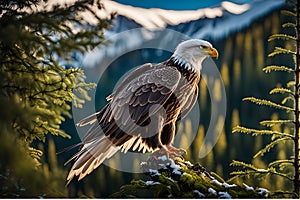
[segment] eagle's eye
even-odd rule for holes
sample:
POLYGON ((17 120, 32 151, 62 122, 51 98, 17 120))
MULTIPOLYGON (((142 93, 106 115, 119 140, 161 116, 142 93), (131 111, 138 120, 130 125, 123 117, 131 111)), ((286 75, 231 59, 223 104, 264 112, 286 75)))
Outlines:
POLYGON ((204 49, 208 47, 204 45, 200 45, 200 49, 204 49))

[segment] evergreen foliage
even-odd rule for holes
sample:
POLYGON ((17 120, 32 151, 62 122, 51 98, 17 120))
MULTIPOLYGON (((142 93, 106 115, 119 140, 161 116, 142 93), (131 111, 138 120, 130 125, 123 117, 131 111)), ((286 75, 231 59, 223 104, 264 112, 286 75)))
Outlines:
MULTIPOLYGON (((67 196, 65 192, 60 194, 48 191, 65 188, 61 184, 65 180, 61 176, 59 185, 53 179, 54 175, 46 175, 45 165, 38 167, 41 163, 42 150, 33 145, 37 141, 45 142, 47 134, 69 138, 68 134, 60 128, 61 123, 70 115, 71 103, 80 108, 85 101, 89 99, 87 91, 95 86, 85 82, 85 76, 82 70, 77 68, 78 66, 71 67, 63 64, 69 62, 74 52, 82 53, 99 45, 103 38, 103 30, 109 27, 110 20, 101 20, 95 11, 101 9, 100 1, 86 0, 78 0, 68 4, 49 6, 50 1, 44 0, 27 0, 25 1, 2 1, 0 5, 0 105, 1 112, 0 120, 2 153, 0 162, 1 170, 0 174, 1 184, 1 196, 9 197, 49 195, 67 196), (81 18, 83 13, 87 14, 94 19, 93 24, 81 18), (24 182, 23 186, 17 187, 19 181, 24 182), (29 190, 36 186, 35 192, 29 190), (77 91, 78 96, 72 92, 77 91), (46 182, 51 180, 53 183, 46 182)), ((56 155, 51 154, 52 166, 56 166, 55 159, 56 155)), ((54 150, 53 143, 50 147, 54 150)))
POLYGON ((282 40, 288 43, 292 43, 294 47, 291 49, 284 47, 275 47, 274 51, 268 55, 269 57, 280 56, 292 56, 294 61, 295 67, 272 65, 268 66, 262 69, 266 73, 279 71, 294 74, 294 80, 287 83, 287 87, 277 86, 268 93, 271 95, 282 95, 282 101, 278 103, 271 100, 262 99, 253 97, 249 97, 242 99, 245 101, 249 101, 258 105, 271 107, 277 110, 286 112, 289 117, 294 119, 273 119, 260 121, 262 122, 259 123, 268 129, 255 129, 244 127, 239 125, 234 127, 232 133, 246 133, 255 136, 266 135, 270 135, 271 137, 269 142, 252 157, 254 158, 258 158, 277 146, 291 142, 293 143, 294 151, 293 155, 286 159, 278 158, 272 162, 270 162, 266 168, 261 168, 255 165, 255 163, 249 164, 239 161, 234 160, 231 164, 233 166, 240 167, 244 170, 232 172, 233 178, 230 180, 244 176, 248 177, 252 175, 259 178, 273 175, 283 177, 284 179, 293 183, 294 187, 293 191, 279 191, 275 193, 278 195, 283 195, 286 197, 299 197, 300 181, 299 177, 300 169, 300 165, 299 161, 300 157, 299 146, 299 135, 300 122, 299 115, 300 110, 299 106, 300 68, 300 55, 299 48, 300 44, 299 37, 299 24, 300 20, 299 16, 300 8, 299 2, 292 0, 293 10, 285 10, 283 13, 287 15, 292 16, 293 20, 296 18, 295 22, 284 23, 283 28, 293 30, 283 34, 273 34, 268 41, 270 42, 274 40, 282 40), (280 131, 281 127, 285 127, 284 131, 280 131))
POLYGON ((227 183, 215 173, 210 173, 203 167, 199 163, 193 164, 178 157, 173 159, 162 156, 153 155, 145 162, 141 163, 141 166, 146 175, 150 176, 150 180, 146 181, 142 180, 134 180, 129 184, 122 186, 119 192, 113 194, 112 197, 145 197, 145 194, 148 194, 148 197, 173 198, 245 198, 249 197, 256 198, 265 198, 272 197, 273 194, 263 188, 254 188, 249 186, 244 183, 240 185, 227 183))

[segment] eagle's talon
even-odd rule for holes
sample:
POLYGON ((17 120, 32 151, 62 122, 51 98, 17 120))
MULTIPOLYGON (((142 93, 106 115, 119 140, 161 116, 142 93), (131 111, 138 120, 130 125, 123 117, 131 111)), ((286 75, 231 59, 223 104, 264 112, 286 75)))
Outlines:
POLYGON ((176 148, 172 146, 167 146, 167 147, 169 153, 177 156, 177 157, 181 157, 182 155, 187 153, 187 151, 185 149, 181 148, 176 148))
POLYGON ((177 157, 181 157, 179 158, 183 159, 182 155, 185 154, 186 154, 186 150, 182 148, 176 148, 172 146, 163 146, 162 148, 156 151, 152 154, 153 158, 157 159, 156 160, 160 159, 158 158, 165 155, 168 158, 166 159, 172 158, 172 159, 177 157))

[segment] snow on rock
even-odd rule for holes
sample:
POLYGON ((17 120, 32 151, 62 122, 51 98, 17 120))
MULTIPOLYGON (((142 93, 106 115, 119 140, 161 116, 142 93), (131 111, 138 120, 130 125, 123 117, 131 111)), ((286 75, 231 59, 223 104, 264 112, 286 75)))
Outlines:
POLYGON ((219 192, 218 195, 219 193, 219 198, 231 199, 233 197, 227 192, 219 192))
POLYGON ((168 177, 166 178, 172 182, 177 182, 171 178, 172 177, 168 177))
POLYGON ((263 188, 259 188, 257 189, 258 193, 258 194, 263 195, 265 196, 263 197, 268 197, 269 191, 267 189, 263 188))
POLYGON ((146 181, 146 183, 144 183, 148 186, 161 184, 158 182, 150 181, 146 181))
POLYGON ((210 182, 213 183, 217 185, 222 186, 223 184, 217 180, 215 179, 210 182))
POLYGON ((253 191, 255 189, 253 187, 246 185, 248 184, 243 183, 243 185, 244 185, 246 190, 249 191, 253 191))
POLYGON ((166 155, 165 155, 158 157, 158 160, 166 161, 168 159, 166 155))
POLYGON ((189 166, 193 166, 191 162, 189 161, 185 161, 185 165, 186 164, 189 166))
POLYGON ((148 170, 151 175, 157 176, 162 175, 158 172, 159 171, 154 169, 150 169, 148 170))
POLYGON ((211 183, 213 183, 217 185, 222 186, 225 188, 230 188, 238 186, 235 184, 231 184, 225 183, 227 182, 222 183, 215 179, 211 180, 211 183))
POLYGON ((235 184, 229 184, 225 182, 222 184, 225 188, 230 188, 238 186, 235 184))
POLYGON ((217 192, 212 188, 208 188, 208 192, 214 195, 217 195, 217 192))
POLYGON ((206 196, 205 195, 197 190, 194 190, 194 194, 195 192, 198 196, 198 197, 202 198, 206 196))
POLYGON ((176 164, 175 164, 174 160, 170 159, 169 158, 170 163, 170 167, 173 169, 173 173, 176 174, 181 175, 182 174, 180 170, 180 166, 176 164))

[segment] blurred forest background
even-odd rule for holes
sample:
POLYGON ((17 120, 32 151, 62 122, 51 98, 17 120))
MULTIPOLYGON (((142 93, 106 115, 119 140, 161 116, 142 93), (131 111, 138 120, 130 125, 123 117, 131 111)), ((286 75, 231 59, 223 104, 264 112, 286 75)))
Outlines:
MULTIPOLYGON (((268 54, 278 45, 291 45, 290 43, 278 41, 268 42, 268 36, 281 31, 281 25, 286 19, 280 15, 280 10, 276 10, 263 17, 254 21, 246 28, 230 34, 226 38, 210 41, 218 50, 220 55, 219 59, 215 61, 220 70, 226 90, 227 100, 227 114, 225 119, 219 119, 220 123, 226 121, 222 133, 216 145, 206 157, 199 159, 198 153, 210 121, 210 102, 205 82, 201 81, 199 97, 201 116, 199 127, 194 129, 191 124, 191 120, 187 119, 184 123, 179 123, 177 127, 178 132, 184 133, 180 140, 181 146, 185 146, 196 131, 197 135, 184 158, 192 162, 198 162, 209 171, 213 171, 225 179, 230 178, 230 174, 235 168, 229 166, 232 160, 237 159, 246 162, 252 162, 252 156, 269 140, 268 136, 251 137, 250 135, 232 134, 232 128, 239 124, 259 129, 259 121, 270 117, 274 119, 287 114, 275 112, 270 108, 258 107, 250 103, 242 102, 243 97, 252 96, 264 98, 268 95, 268 91, 276 85, 287 83, 292 77, 280 72, 269 74, 264 73, 261 69, 266 65, 275 64, 292 65, 292 60, 288 58, 284 59, 268 58, 268 54)), ((77 150, 56 154, 60 150, 80 141, 72 119, 67 119, 60 125, 61 129, 69 134, 72 139, 48 135, 43 142, 35 140, 30 145, 44 152, 41 158, 39 166, 34 169, 35 164, 31 157, 28 157, 25 150, 14 146, 15 141, 6 134, 1 134, 0 142, 1 162, 9 158, 10 167, 13 171, 3 171, 3 164, 1 164, 0 181, 1 185, 0 194, 4 196, 26 196, 67 197, 107 197, 118 190, 124 184, 129 183, 131 179, 143 177, 145 175, 121 172, 103 165, 97 169, 83 180, 79 182, 73 180, 69 186, 65 188, 67 172, 71 165, 64 166, 64 162, 77 150), (48 190, 43 189, 47 184, 48 190)), ((147 62, 157 62, 165 60, 171 54, 166 52, 157 57, 151 49, 130 52, 127 56, 138 59, 134 61, 123 58, 118 59, 103 75, 101 85, 97 86, 96 108, 100 109, 105 103, 105 98, 112 90, 119 77, 136 65, 147 62), (146 54, 154 57, 145 57, 145 51, 150 51, 146 54)), ((267 163, 278 158, 282 159, 290 157, 292 153, 292 143, 280 144, 263 158, 256 158, 253 162, 263 169, 267 163)), ((271 190, 279 188, 289 190, 292 186, 279 177, 270 177, 259 181, 251 179, 242 180, 249 185, 264 187, 271 190)), ((220 83, 215 81, 213 95, 220 95, 220 83)), ((272 129, 283 130, 287 127, 275 126, 272 129)), ((11 108, 2 105, 1 109, 7 111, 11 108)), ((117 157, 110 162, 118 163, 117 157)), ((135 167, 139 168, 139 163, 135 163, 135 167)), ((2 129, 1 132, 9 130, 2 129)))

